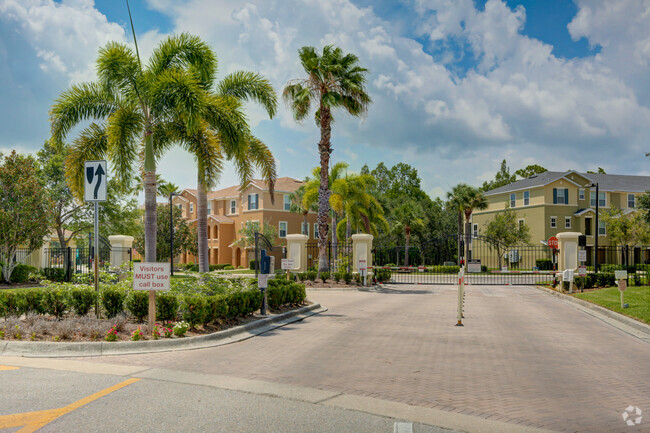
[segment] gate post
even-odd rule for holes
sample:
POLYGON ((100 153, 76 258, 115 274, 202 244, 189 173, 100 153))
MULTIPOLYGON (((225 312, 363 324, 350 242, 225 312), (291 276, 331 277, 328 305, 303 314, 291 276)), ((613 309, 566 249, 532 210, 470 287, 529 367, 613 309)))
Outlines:
POLYGON ((287 258, 294 260, 294 268, 290 271, 301 272, 306 272, 307 268, 307 242, 309 237, 307 235, 297 234, 286 234, 287 248, 286 247, 287 254, 287 258))
POLYGON ((71 251, 72 251, 71 247, 67 247, 65 251, 66 273, 66 281, 69 282, 71 281, 71 267, 72 255, 71 251))
MULTIPOLYGON (((353 272, 359 272, 358 267, 358 260, 366 260, 367 266, 369 267, 373 266, 372 259, 372 244, 374 237, 369 234, 355 234, 351 236, 353 252, 353 261, 352 266, 353 272)), ((373 269, 373 275, 374 273, 374 267, 373 269)))
POLYGON ((132 236, 118 235, 113 235, 108 237, 110 243, 111 249, 111 255, 110 259, 112 267, 117 268, 121 266, 125 261, 125 252, 128 253, 132 247, 134 239, 132 236))

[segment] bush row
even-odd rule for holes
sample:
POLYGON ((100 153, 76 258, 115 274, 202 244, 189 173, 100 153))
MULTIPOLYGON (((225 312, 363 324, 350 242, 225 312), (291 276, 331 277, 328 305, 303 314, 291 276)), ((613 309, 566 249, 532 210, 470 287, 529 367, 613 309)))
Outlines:
MULTIPOLYGON (((616 285, 615 273, 611 272, 603 272, 599 273, 590 273, 583 277, 574 277, 574 288, 583 289, 611 287, 616 285)), ((636 286, 647 285, 648 283, 647 279, 637 274, 628 274, 628 286, 636 286)), ((565 282, 563 287, 566 291, 569 287, 569 283, 565 282)))
MULTIPOLYGON (((10 278, 10 283, 24 283, 28 281, 30 274, 39 272, 37 268, 23 264, 17 264, 14 268, 10 278)), ((5 263, 1 262, 0 261, 0 273, 5 263)), ((0 280, 4 280, 3 279, 0 275, 0 280)))
MULTIPOLYGON (((54 285, 45 288, 0 291, 0 314, 6 318, 12 316, 16 317, 28 313, 42 315, 47 314, 60 318, 69 312, 82 317, 87 315, 99 301, 102 314, 109 318, 128 313, 139 322, 143 322, 148 314, 148 291, 135 291, 114 285, 104 285, 98 294, 91 285, 54 285)), ((158 292, 156 296, 156 318, 160 321, 175 321, 179 319, 185 320, 193 327, 199 324, 206 324, 249 315, 261 308, 262 298, 260 291, 256 289, 241 289, 222 294, 208 295, 201 293, 188 293, 158 292)), ((268 291, 269 307, 275 309, 285 305, 298 305, 306 299, 305 285, 287 281, 271 280, 268 291)))
MULTIPOLYGON (((199 272, 199 265, 194 263, 183 263, 181 264, 175 264, 175 268, 181 271, 199 272)), ((222 270, 231 270, 235 268, 229 264, 217 264, 215 265, 209 265, 209 272, 215 271, 222 270)))

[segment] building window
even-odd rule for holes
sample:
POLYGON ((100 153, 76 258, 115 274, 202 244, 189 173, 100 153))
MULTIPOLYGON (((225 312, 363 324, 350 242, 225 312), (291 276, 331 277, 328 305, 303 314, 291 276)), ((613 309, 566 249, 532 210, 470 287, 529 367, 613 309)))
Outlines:
POLYGON ((606 234, 606 225, 604 221, 599 221, 599 229, 598 227, 599 235, 601 236, 605 236, 606 234))
POLYGON ((179 205, 175 205, 179 208, 178 209, 182 211, 183 209, 182 204, 177 204, 179 205))
POLYGON ((314 223, 314 228, 313 235, 314 239, 318 239, 318 223, 314 223))
POLYGON ((236 200, 230 200, 230 214, 235 214, 237 213, 236 200))
POLYGON ((248 210, 256 210, 259 208, 258 205, 258 194, 249 194, 248 197, 248 210))
POLYGON ((302 222, 301 225, 301 234, 309 236, 309 223, 302 222))
MULTIPOLYGON (((602 192, 599 192, 599 207, 605 207, 606 205, 606 193, 602 192)), ((590 198, 591 206, 595 207, 596 205, 596 201, 595 196, 596 198, 596 194, 594 191, 590 191, 590 198)))
POLYGON ((284 210, 286 211, 290 211, 291 209, 291 201, 290 196, 289 194, 285 194, 284 197, 284 210))
POLYGON ((551 216, 550 219, 550 227, 553 228, 557 228, 557 217, 553 216, 551 216))
POLYGON ((585 235, 587 236, 591 236, 592 234, 592 218, 585 218, 585 235))
POLYGON ((515 193, 511 193, 510 196, 510 207, 513 208, 516 206, 516 195, 515 193))
POLYGON ((478 224, 473 224, 473 236, 474 238, 478 238, 478 224))
POLYGON ((529 206, 530 204, 530 191, 524 191, 524 206, 529 206))
POLYGON ((585 190, 583 189, 579 189, 579 200, 585 200, 585 190))
POLYGON ((525 219, 519 219, 518 221, 518 225, 519 229, 522 229, 525 224, 525 219))
POLYGON ((280 221, 279 224, 279 237, 282 238, 286 238, 287 234, 287 222, 285 221, 280 221))
POLYGON ((569 216, 570 217, 565 217, 565 228, 571 228, 571 217, 569 216))
POLYGON ((212 206, 210 205, 212 204, 211 201, 208 201, 207 204, 207 215, 211 215, 212 206))
POLYGON ((568 189, 564 188, 553 188, 553 204, 568 204, 568 189))
POLYGON ((189 212, 192 213, 194 212, 194 208, 193 203, 190 203, 190 208, 189 212))
POLYGON ((633 194, 628 194, 628 208, 635 208, 635 195, 633 194))

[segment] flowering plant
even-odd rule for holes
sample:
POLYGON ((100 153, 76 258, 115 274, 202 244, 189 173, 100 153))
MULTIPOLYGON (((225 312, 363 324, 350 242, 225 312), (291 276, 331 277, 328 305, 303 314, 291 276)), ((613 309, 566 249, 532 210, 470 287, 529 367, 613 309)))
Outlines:
POLYGON ((179 337, 184 337, 184 336, 189 328, 189 324, 185 321, 182 321, 178 322, 174 325, 173 330, 174 335, 178 336, 179 337))
POLYGON ((141 329, 142 328, 138 328, 138 329, 132 332, 131 339, 133 341, 138 341, 144 338, 144 334, 141 329))
POLYGON ((172 327, 163 327, 162 329, 164 337, 167 338, 171 338, 173 334, 173 330, 172 327))
POLYGON ((161 337, 160 326, 159 324, 155 324, 153 329, 152 332, 152 336, 154 340, 158 340, 161 337))
POLYGON ((118 332, 116 328, 118 326, 113 326, 107 333, 105 337, 105 340, 108 341, 115 341, 117 340, 118 332))

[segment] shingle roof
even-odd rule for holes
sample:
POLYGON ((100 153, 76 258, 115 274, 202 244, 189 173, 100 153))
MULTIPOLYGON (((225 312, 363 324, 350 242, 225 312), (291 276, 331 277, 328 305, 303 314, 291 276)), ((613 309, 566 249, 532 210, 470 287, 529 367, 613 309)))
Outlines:
POLYGON ((593 182, 597 182, 601 191, 642 192, 650 190, 650 176, 639 176, 607 174, 579 173, 571 171, 563 172, 558 172, 548 171, 529 178, 520 180, 504 186, 485 192, 484 196, 490 196, 503 193, 547 185, 571 173, 576 173, 585 178, 593 182))

